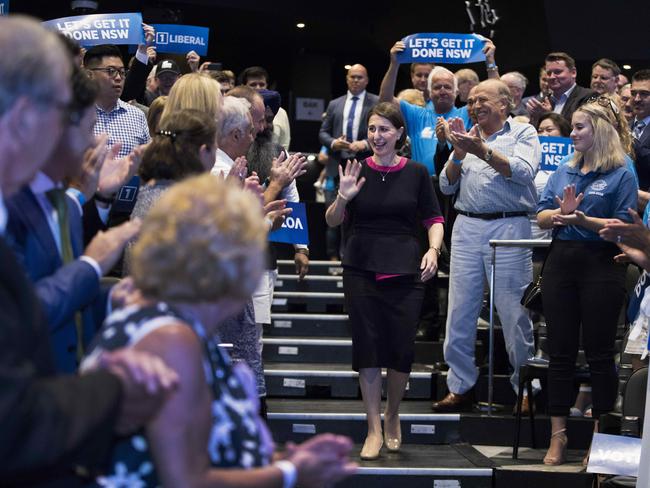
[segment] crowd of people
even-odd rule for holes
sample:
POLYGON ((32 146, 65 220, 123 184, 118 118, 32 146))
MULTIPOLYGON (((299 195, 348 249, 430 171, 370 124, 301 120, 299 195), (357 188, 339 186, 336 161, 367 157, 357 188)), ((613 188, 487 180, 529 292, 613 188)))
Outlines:
MULTIPOLYGON (((0 335, 0 477, 10 485, 57 483, 61 486, 115 486, 128 481, 144 486, 326 486, 355 472, 349 438, 327 434, 277 452, 267 427, 261 331, 271 320, 272 295, 277 276, 277 249, 267 238, 291 212, 286 203, 301 201, 295 180, 306 172, 306 157, 290 151, 290 124, 278 92, 268 89, 269 75, 263 67, 249 67, 238 76, 190 51, 186 75, 172 59, 156 59, 153 28, 143 24, 145 41, 126 65, 117 46, 100 45, 84 50, 64 36, 47 31, 34 18, 0 17, 0 46, 16 55, 0 61, 0 297, 3 331, 0 335)), ((540 71, 540 93, 524 98, 528 81, 520 72, 498 73, 495 44, 485 42, 486 80, 470 69, 452 70, 424 62, 410 65, 412 88, 395 95, 402 41, 393 44, 378 96, 367 91, 367 68, 357 63, 347 70, 348 92, 329 103, 319 132, 326 193, 327 255, 342 261, 345 304, 352 328, 353 368, 357 372, 369 430, 359 457, 376 460, 383 446, 395 453, 402 447, 399 408, 411 373, 416 338, 438 338, 440 326, 436 273, 441 265, 449 265, 449 293, 444 345, 448 394, 431 406, 436 413, 470 410, 479 373, 474 354, 477 326, 491 262, 490 239, 553 238, 543 266, 542 288, 549 352, 548 394, 552 433, 545 464, 563 464, 567 445, 566 423, 575 395, 573 372, 581 343, 591 372, 594 422, 614 407, 618 377, 614 357, 618 319, 627 296, 625 277, 630 262, 650 272, 650 128, 650 69, 635 72, 629 84, 614 61, 601 58, 593 64, 590 89, 577 86, 575 61, 565 52, 549 53, 540 71), (540 170, 540 136, 570 136, 576 150, 553 170, 540 170), (387 368, 386 406, 381 422, 382 368, 387 368)), ((494 301, 502 326, 515 392, 520 367, 535 354, 533 324, 520 299, 534 275, 531 249, 511 248, 499 249, 494 301)), ((639 285, 629 320, 636 332, 628 345, 640 368, 646 356, 650 302, 639 285)), ((295 244, 296 274, 303 279, 309 268, 309 248, 295 244)), ((533 400, 526 397, 521 410, 533 409, 533 400)))

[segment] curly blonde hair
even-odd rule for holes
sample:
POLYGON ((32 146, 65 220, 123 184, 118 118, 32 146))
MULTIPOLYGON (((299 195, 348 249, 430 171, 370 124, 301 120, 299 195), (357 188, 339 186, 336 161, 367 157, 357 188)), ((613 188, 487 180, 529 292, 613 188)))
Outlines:
POLYGON ((132 274, 135 284, 146 297, 159 300, 193 303, 212 302, 224 298, 248 299, 256 287, 263 269, 263 258, 266 245, 266 229, 260 204, 251 193, 240 188, 236 185, 209 174, 198 176, 189 178, 171 187, 150 210, 143 223, 140 235, 133 249, 132 262, 132 274))

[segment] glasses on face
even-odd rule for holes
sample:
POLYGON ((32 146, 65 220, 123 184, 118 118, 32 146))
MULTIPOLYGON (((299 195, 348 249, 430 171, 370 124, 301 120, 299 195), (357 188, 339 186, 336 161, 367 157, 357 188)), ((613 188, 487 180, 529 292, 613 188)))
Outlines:
POLYGON ((118 73, 123 80, 128 72, 129 71, 123 68, 106 67, 104 68, 90 68, 90 71, 100 71, 104 72, 111 78, 116 78, 118 73))
POLYGON ((616 119, 619 113, 619 108, 613 100, 607 97, 600 95, 602 96, 593 96, 587 99, 584 103, 591 103, 595 102, 599 105, 605 108, 609 107, 616 119))

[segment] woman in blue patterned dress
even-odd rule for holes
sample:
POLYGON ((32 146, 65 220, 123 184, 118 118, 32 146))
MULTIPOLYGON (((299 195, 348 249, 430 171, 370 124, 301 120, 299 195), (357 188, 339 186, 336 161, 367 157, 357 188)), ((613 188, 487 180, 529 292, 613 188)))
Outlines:
POLYGON ((234 486, 266 487, 319 486, 336 481, 355 469, 346 459, 351 446, 349 439, 331 435, 320 436, 287 451, 286 458, 273 463, 273 444, 265 424, 260 420, 254 381, 246 366, 232 364, 227 354, 219 348, 215 330, 218 323, 239 312, 258 282, 263 266, 266 232, 261 206, 252 194, 208 174, 186 180, 166 191, 146 216, 140 237, 132 251, 132 275, 135 288, 124 308, 110 315, 92 345, 83 367, 89 367, 103 350, 128 347, 156 354, 178 373, 180 387, 168 398, 158 414, 142 431, 121 440, 115 446, 108 474, 96 479, 94 486, 133 488, 155 486, 185 487, 234 486))

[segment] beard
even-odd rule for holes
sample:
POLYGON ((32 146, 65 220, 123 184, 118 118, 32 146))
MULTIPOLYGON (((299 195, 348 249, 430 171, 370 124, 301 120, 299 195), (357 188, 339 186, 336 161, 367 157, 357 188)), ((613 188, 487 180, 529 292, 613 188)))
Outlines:
POLYGON ((259 178, 262 183, 269 177, 273 159, 277 157, 283 149, 272 141, 273 132, 272 128, 268 127, 265 130, 258 133, 247 153, 248 167, 249 173, 256 172, 259 178))

